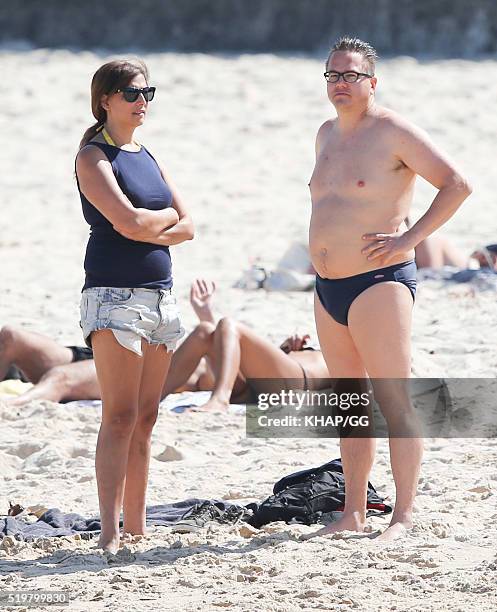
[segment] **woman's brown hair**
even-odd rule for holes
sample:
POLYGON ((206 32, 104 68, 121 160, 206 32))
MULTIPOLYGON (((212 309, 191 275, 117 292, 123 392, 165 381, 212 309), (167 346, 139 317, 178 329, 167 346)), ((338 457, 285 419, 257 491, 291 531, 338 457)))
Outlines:
POLYGON ((80 143, 79 148, 80 149, 93 139, 104 124, 107 118, 107 114, 101 105, 101 100, 102 96, 111 94, 128 85, 132 79, 139 75, 143 75, 148 84, 149 78, 149 74, 146 66, 141 60, 115 60, 102 65, 95 73, 92 79, 91 86, 91 105, 92 113, 96 120, 96 123, 89 127, 85 132, 80 143))

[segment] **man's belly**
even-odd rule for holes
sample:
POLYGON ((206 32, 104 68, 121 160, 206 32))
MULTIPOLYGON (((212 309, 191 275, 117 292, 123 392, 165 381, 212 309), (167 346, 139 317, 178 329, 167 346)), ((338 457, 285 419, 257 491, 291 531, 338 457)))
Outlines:
POLYGON ((322 278, 344 278, 379 268, 392 265, 414 259, 414 250, 408 250, 397 255, 386 263, 379 259, 368 260, 366 255, 360 251, 371 242, 361 239, 365 233, 392 233, 396 231, 402 217, 394 214, 389 210, 379 211, 372 214, 367 214, 352 205, 328 206, 322 205, 313 209, 310 226, 309 236, 311 260, 316 271, 322 278))

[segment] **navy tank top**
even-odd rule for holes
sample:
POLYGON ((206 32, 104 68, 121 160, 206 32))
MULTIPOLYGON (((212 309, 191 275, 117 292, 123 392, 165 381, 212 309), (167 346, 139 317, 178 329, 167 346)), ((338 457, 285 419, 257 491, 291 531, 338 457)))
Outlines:
MULTIPOLYGON (((169 247, 127 239, 117 232, 109 221, 83 194, 77 181, 82 204, 84 218, 91 227, 84 264, 86 277, 83 289, 102 286, 159 289, 167 289, 172 287, 172 268, 169 247)), ((140 150, 135 152, 123 150, 115 146, 98 142, 89 143, 101 149, 110 161, 116 179, 121 189, 135 208, 144 208, 152 210, 160 210, 172 206, 172 194, 153 156, 142 145, 140 150)))

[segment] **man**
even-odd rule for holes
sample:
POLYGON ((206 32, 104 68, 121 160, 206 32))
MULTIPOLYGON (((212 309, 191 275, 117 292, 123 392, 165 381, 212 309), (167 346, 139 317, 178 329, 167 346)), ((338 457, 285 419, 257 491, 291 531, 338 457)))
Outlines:
MULTIPOLYGON (((472 191, 467 182, 422 131, 395 113, 376 104, 375 50, 368 44, 355 38, 342 38, 333 46, 326 63, 327 94, 337 113, 337 118, 326 121, 319 129, 316 140, 316 164, 311 179, 312 215, 310 227, 310 253, 316 272, 315 317, 322 350, 332 378, 377 378, 406 379, 410 377, 411 357, 410 335, 415 286, 414 247, 448 220, 472 191), (403 222, 410 210, 416 175, 420 175, 437 188, 438 192, 427 212, 407 232, 403 222)), ((398 384, 381 407, 390 432, 390 458, 396 489, 396 505, 390 525, 379 538, 386 541, 396 538, 412 526, 412 513, 422 455, 422 441, 417 436, 400 438, 392 436, 393 431, 416 431, 416 422, 406 385, 398 384)), ((316 532, 321 535, 344 530, 364 532, 367 484, 374 457, 375 444, 373 438, 341 438, 341 451, 347 490, 346 505, 342 519, 316 532)))

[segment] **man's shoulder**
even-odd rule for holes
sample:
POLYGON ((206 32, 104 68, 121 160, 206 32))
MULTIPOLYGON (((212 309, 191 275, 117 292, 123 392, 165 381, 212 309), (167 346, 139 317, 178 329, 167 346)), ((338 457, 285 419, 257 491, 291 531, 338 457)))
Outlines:
POLYGON ((376 107, 375 118, 377 126, 396 135, 403 134, 412 134, 420 130, 415 124, 397 112, 385 107, 376 107))
POLYGON ((337 119, 330 119, 321 124, 317 132, 316 139, 318 141, 322 141, 322 139, 327 137, 326 136, 332 131, 337 119))
POLYGON ((318 130, 318 134, 323 133, 325 133, 331 130, 336 123, 338 119, 334 118, 333 119, 329 119, 322 123, 318 130))

